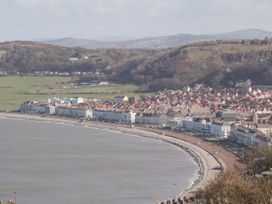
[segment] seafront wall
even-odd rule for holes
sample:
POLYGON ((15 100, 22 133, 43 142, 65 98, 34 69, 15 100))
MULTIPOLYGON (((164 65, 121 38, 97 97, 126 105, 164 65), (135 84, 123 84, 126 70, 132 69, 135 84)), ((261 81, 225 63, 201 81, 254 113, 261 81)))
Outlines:
POLYGON ((195 144, 192 144, 188 142, 162 134, 155 133, 150 131, 142 130, 135 128, 129 128, 121 125, 99 122, 88 121, 84 122, 80 122, 74 119, 59 118, 53 117, 43 117, 35 115, 31 115, 12 113, 0 113, 0 117, 5 118, 18 119, 39 121, 53 123, 69 124, 78 125, 83 125, 85 126, 111 130, 118 131, 129 134, 160 140, 174 145, 186 151, 194 158, 197 163, 199 167, 199 176, 192 186, 184 191, 179 193, 173 198, 169 198, 163 201, 158 201, 158 203, 170 203, 182 203, 184 197, 188 198, 194 195, 198 190, 206 187, 218 177, 222 171, 224 164, 215 157, 205 150, 199 147, 195 144))

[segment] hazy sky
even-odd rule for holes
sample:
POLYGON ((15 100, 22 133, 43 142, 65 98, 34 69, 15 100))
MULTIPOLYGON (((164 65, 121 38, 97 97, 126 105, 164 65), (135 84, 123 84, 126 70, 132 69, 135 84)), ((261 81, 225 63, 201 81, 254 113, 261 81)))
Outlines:
POLYGON ((258 28, 272 31, 272 0, 0 0, 0 41, 30 39, 48 39, 66 37, 72 37, 92 39, 93 38, 99 39, 107 37, 118 36, 137 38, 139 37, 167 35, 181 33, 191 33, 195 34, 216 33, 237 30, 248 28, 258 28))

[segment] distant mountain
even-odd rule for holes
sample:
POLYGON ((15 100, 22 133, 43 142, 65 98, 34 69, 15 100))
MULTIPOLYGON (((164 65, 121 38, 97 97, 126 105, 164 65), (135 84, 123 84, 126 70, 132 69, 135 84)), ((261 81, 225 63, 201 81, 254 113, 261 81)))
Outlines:
POLYGON ((225 33, 216 34, 212 35, 201 35, 183 34, 179 34, 170 36, 158 37, 153 37, 134 40, 120 40, 122 38, 114 38, 119 40, 108 40, 104 41, 92 40, 81 39, 71 38, 65 38, 53 40, 43 41, 45 43, 67 47, 80 47, 90 49, 108 48, 125 49, 154 49, 171 48, 178 47, 196 42, 210 41, 219 40, 231 40, 254 39, 264 39, 265 37, 272 38, 272 32, 265 31, 256 29, 246 29, 248 30, 243 30, 225 33))
POLYGON ((102 41, 129 41, 137 39, 135 38, 126 37, 118 36, 112 36, 110 37, 102 37, 101 39, 97 39, 97 40, 102 41))
POLYGON ((233 31, 233 32, 217 34, 216 34, 212 36, 218 39, 227 40, 233 40, 250 39, 264 39, 265 37, 272 38, 272 32, 256 29, 245 29, 247 30, 233 31))

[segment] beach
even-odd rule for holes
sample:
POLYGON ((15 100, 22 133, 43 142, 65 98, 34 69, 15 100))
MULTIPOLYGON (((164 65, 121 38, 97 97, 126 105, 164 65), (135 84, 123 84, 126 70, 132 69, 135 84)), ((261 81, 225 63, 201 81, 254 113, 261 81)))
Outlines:
MULTIPOLYGON (((108 129, 122 132, 134 135, 151 138, 163 141, 177 146, 188 152, 195 160, 199 167, 199 176, 192 186, 184 191, 181 192, 175 196, 175 199, 179 198, 188 197, 190 196, 199 189, 203 189, 216 179, 223 171, 233 171, 237 163, 237 158, 231 153, 221 147, 202 140, 199 138, 192 136, 165 130, 159 129, 154 129, 142 127, 138 127, 130 128, 125 125, 121 124, 99 122, 95 121, 82 121, 75 119, 62 118, 50 117, 44 117, 37 115, 29 115, 17 113, 0 113, 0 117, 3 118, 30 120, 52 123, 68 124, 79 125, 104 129, 108 129)), ((166 199, 171 200, 174 198, 166 198, 166 199)))

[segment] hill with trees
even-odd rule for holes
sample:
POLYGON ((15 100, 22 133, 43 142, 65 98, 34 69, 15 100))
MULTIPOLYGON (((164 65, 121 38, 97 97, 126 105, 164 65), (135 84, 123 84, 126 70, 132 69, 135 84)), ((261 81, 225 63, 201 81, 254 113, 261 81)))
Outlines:
POLYGON ((105 80, 121 83, 133 83, 146 86, 153 90, 165 88, 178 88, 196 83, 205 83, 215 87, 233 86, 238 81, 249 79, 256 85, 272 85, 272 41, 268 39, 263 40, 221 41, 215 41, 196 43, 176 48, 147 50, 139 49, 97 49, 91 50, 80 48, 69 48, 33 42, 12 42, 0 43, 0 71, 4 71, 9 74, 24 73, 33 73, 37 71, 67 72, 71 73, 77 71, 86 73, 86 75, 80 77, 80 81, 105 80))

